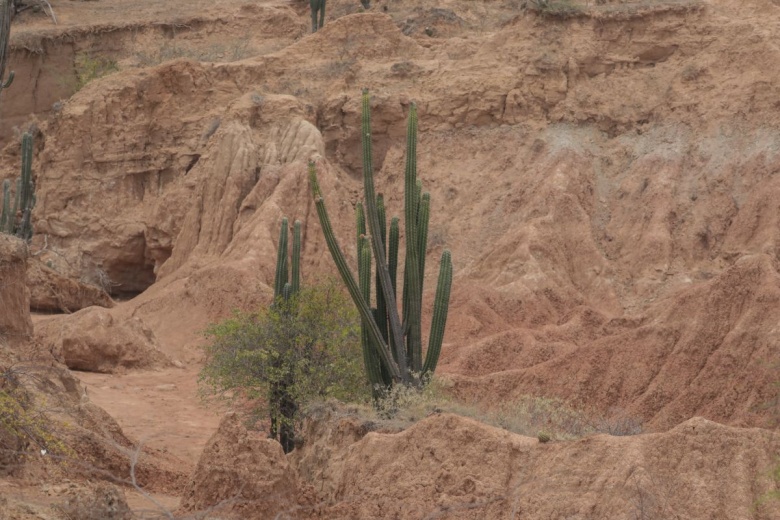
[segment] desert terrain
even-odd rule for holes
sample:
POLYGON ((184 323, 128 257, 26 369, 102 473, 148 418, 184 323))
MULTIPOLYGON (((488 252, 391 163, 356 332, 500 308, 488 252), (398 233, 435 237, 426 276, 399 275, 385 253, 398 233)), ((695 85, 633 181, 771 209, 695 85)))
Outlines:
POLYGON ((0 93, 0 181, 19 176, 21 133, 33 133, 36 202, 30 244, 0 233, 0 390, 18 386, 47 406, 36 423, 56 438, 0 431, 0 519, 34 520, 190 518, 209 519, 780 519, 780 408, 780 3, 773 0, 375 0, 367 10, 356 0, 330 0, 324 27, 312 35, 308 3, 295 0, 217 1, 31 0, 10 26, 12 86, 0 93), (335 276, 307 181, 307 162, 316 161, 334 227, 349 258, 355 260, 354 209, 361 199, 360 102, 363 87, 371 91, 375 179, 392 215, 402 213, 406 116, 413 101, 419 110, 418 170, 432 201, 424 307, 431 309, 439 255, 451 249, 455 270, 448 324, 437 373, 451 398, 489 416, 508 403, 540 398, 590 417, 599 427, 553 430, 554 411, 522 434, 453 409, 422 414, 401 427, 377 425, 348 408, 323 403, 307 418, 300 447, 285 456, 279 444, 246 427, 231 403, 202 401, 197 390, 205 328, 237 309, 251 310, 271 300, 279 224, 283 216, 303 221, 303 281, 335 276), (541 442, 541 428, 552 430, 551 442, 541 442))

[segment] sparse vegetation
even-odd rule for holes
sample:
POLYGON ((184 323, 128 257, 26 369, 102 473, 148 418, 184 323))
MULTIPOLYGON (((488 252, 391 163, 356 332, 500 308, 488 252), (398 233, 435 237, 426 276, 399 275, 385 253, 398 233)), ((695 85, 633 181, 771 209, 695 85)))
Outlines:
MULTIPOLYGON (((584 409, 557 398, 525 395, 505 401, 493 407, 487 407, 483 404, 473 404, 461 401, 451 395, 451 382, 445 378, 433 377, 427 385, 421 389, 399 385, 392 387, 374 402, 372 409, 360 406, 353 407, 354 412, 364 420, 373 421, 390 430, 403 430, 429 415, 437 413, 450 413, 473 419, 521 435, 538 438, 542 433, 551 441, 568 441, 595 434, 607 434, 615 436, 634 435, 642 432, 641 420, 613 411, 605 413, 584 409), (631 423, 631 428, 622 428, 627 421, 631 423)), ((314 403, 311 409, 317 409, 321 404, 314 403)))
POLYGON ((572 0, 530 0, 528 5, 529 9, 545 16, 561 18, 567 18, 580 15, 584 12, 583 6, 577 4, 572 0))
POLYGON ((16 366, 9 366, 0 373, 0 460, 7 461, 12 458, 17 458, 29 453, 38 453, 43 456, 50 455, 69 455, 71 451, 52 427, 52 423, 42 412, 47 403, 41 403, 29 392, 24 389, 23 379, 32 377, 31 372, 16 366))
POLYGON ((75 91, 79 91, 85 86, 92 81, 106 76, 119 71, 116 61, 106 56, 94 55, 87 53, 81 53, 76 55, 74 63, 75 77, 75 91))
POLYGON ((141 67, 149 67, 158 65, 164 62, 182 58, 190 59, 201 62, 228 62, 239 61, 247 58, 255 53, 248 36, 223 43, 200 48, 184 45, 174 40, 161 46, 152 52, 139 52, 135 54, 137 64, 141 67))
POLYGON ((234 391, 236 395, 253 401, 255 416, 266 415, 279 425, 292 426, 281 407, 286 404, 279 393, 281 384, 287 397, 293 400, 292 422, 300 420, 299 408, 312 400, 330 397, 345 401, 365 402, 368 398, 369 388, 363 379, 359 350, 357 316, 349 301, 334 282, 300 289, 298 294, 287 299, 278 298, 273 306, 250 313, 236 312, 233 317, 211 326, 207 331, 209 342, 205 348, 206 362, 200 376, 201 387, 207 395, 225 395, 225 391, 234 391))

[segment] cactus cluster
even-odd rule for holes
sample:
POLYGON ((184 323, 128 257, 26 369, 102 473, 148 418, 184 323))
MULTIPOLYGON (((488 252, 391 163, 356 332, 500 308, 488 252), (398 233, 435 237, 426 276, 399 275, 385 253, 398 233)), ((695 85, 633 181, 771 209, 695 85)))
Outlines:
POLYGON ((427 350, 423 360, 422 339, 422 298, 431 194, 422 191, 422 184, 417 178, 416 152, 417 130, 417 114, 415 105, 411 106, 408 122, 405 179, 405 261, 401 302, 402 314, 398 311, 397 283, 399 246, 399 218, 392 218, 388 229, 383 195, 375 193, 371 153, 370 100, 368 91, 364 89, 362 100, 362 134, 364 185, 364 203, 356 207, 358 265, 358 283, 354 279, 333 232, 318 181, 314 163, 309 163, 309 175, 319 219, 330 251, 339 272, 362 318, 363 353, 367 375, 376 393, 397 383, 420 386, 435 369, 441 349, 446 322, 452 279, 451 253, 445 249, 442 256, 427 350), (371 290, 372 254, 375 261, 375 307, 371 307, 371 290))
POLYGON ((288 244, 289 226, 287 218, 283 218, 279 237, 274 286, 274 298, 275 302, 280 296, 287 301, 293 295, 298 293, 300 289, 300 262, 301 240, 301 222, 296 220, 293 226, 293 243, 291 259, 288 259, 288 244))
MULTIPOLYGON (((285 453, 289 453, 294 447, 294 419, 298 406, 290 390, 294 384, 294 377, 291 367, 285 365, 280 357, 274 368, 281 371, 282 375, 271 383, 269 390, 269 403, 272 409, 271 416, 270 437, 279 440, 285 453)), ((291 257, 288 261, 288 218, 283 218, 279 237, 274 285, 274 301, 271 305, 277 305, 280 301, 289 302, 291 297, 299 293, 300 284, 301 221, 295 220, 293 227, 293 243, 291 257)), ((289 312, 289 308, 282 307, 283 312, 289 312)))
POLYGON ((31 214, 36 202, 32 177, 33 139, 31 133, 25 133, 22 138, 22 157, 21 176, 16 182, 12 206, 11 201, 11 181, 7 179, 3 181, 2 206, 0 213, 0 232, 17 236, 28 241, 32 236, 31 214))
POLYGON ((3 82, 10 48, 9 44, 10 32, 10 27, 12 11, 12 0, 0 0, 0 91, 9 87, 13 81, 14 77, 14 71, 10 72, 8 78, 3 82))

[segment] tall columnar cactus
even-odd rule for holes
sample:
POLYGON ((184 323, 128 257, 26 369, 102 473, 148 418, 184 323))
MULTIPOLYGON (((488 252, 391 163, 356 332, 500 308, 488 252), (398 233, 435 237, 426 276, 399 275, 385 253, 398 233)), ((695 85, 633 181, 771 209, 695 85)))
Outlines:
POLYGON ((314 163, 309 163, 309 174, 319 219, 331 254, 346 286, 361 315, 363 327, 363 351, 368 378, 375 389, 397 383, 419 385, 435 370, 441 349, 446 322, 452 279, 452 264, 450 251, 443 252, 434 304, 434 311, 426 356, 423 360, 421 321, 423 285, 430 209, 430 193, 422 193, 422 184, 417 178, 416 164, 417 118, 416 107, 412 105, 409 116, 407 132, 407 155, 405 173, 405 246, 404 290, 402 298, 402 317, 398 312, 397 276, 399 241, 399 219, 393 217, 388 234, 383 196, 375 193, 372 168, 369 93, 364 89, 362 101, 362 136, 364 183, 364 203, 357 206, 357 219, 358 283, 354 278, 333 233, 317 177, 314 163), (376 308, 371 307, 370 277, 372 252, 376 265, 376 308))
MULTIPOLYGON (((289 453, 294 448, 294 417, 297 410, 297 404, 290 390, 294 383, 294 378, 290 368, 283 365, 280 358, 280 362, 275 368, 283 372, 278 379, 271 384, 269 390, 269 402, 272 408, 270 432, 272 438, 278 438, 285 452, 289 453)), ((288 264, 288 218, 283 218, 279 237, 274 285, 274 301, 271 305, 276 305, 280 299, 287 303, 300 289, 300 278, 301 224, 297 219, 293 227, 293 234, 292 257, 288 264)), ((290 310, 283 307, 285 313, 290 310)))
POLYGON ((15 235, 25 240, 29 240, 32 236, 31 214, 36 202, 32 177, 33 138, 31 134, 25 133, 22 139, 22 156, 21 177, 17 179, 13 207, 11 203, 11 181, 7 179, 3 182, 2 210, 0 212, 0 232, 15 235))
POLYGON ((14 71, 10 72, 8 77, 4 82, 5 73, 8 57, 10 53, 9 39, 10 37, 10 28, 12 9, 12 0, 0 0, 0 90, 9 88, 14 78, 14 71))
POLYGON ((310 0, 311 15, 312 21, 312 34, 324 26, 325 16, 326 0, 310 0), (319 20, 317 19, 319 14, 319 20))

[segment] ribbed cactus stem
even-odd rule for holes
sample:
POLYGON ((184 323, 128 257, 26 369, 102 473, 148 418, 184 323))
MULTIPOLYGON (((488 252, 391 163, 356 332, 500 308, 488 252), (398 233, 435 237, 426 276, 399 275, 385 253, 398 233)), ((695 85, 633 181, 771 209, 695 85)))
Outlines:
POLYGON ((33 144, 33 139, 31 133, 24 133, 22 139, 22 153, 21 176, 19 180, 19 189, 17 207, 17 211, 21 211, 22 215, 22 219, 15 231, 16 236, 26 240, 32 237, 31 214, 34 205, 33 196, 32 166, 33 144))
MULTIPOLYGON (((430 193, 426 192, 421 195, 421 200, 418 212, 418 231, 417 235, 418 240, 420 284, 419 294, 421 298, 424 291, 424 286, 425 268, 427 247, 428 233, 430 214, 430 193)), ((422 306, 422 302, 420 299, 420 306, 422 306)))
POLYGON ((287 266, 288 246, 288 219, 283 217, 278 243, 277 257, 274 286, 274 297, 275 299, 282 295, 282 293, 284 286, 288 281, 288 270, 287 266))
POLYGON ((11 182, 6 178, 3 182, 2 209, 0 216, 0 233, 11 233, 7 230, 9 221, 11 220, 10 211, 11 211, 10 204, 10 188, 11 182))
POLYGON ((362 296, 359 287, 350 271, 340 247, 336 241, 320 188, 317 180, 315 163, 309 162, 309 176, 319 220, 331 255, 352 299, 356 306, 361 317, 369 326, 369 333, 375 345, 393 380, 399 382, 403 380, 399 368, 399 364, 395 362, 388 346, 384 341, 368 304, 362 296))
POLYGON ((14 78, 14 71, 10 72, 8 78, 4 81, 6 67, 10 53, 10 28, 12 12, 12 4, 11 0, 0 0, 0 90, 9 88, 14 78))
MULTIPOLYGON (((376 398, 380 389, 383 384, 381 369, 381 361, 370 335, 369 330, 370 325, 363 320, 361 324, 361 341, 366 372, 370 383, 374 397, 376 398)), ((359 282, 361 293, 365 301, 369 302, 371 298, 371 250, 369 242, 366 236, 362 235, 359 239, 358 243, 359 273, 359 282)))
MULTIPOLYGON (((383 335, 385 341, 389 341, 387 312, 387 307, 383 292, 381 289, 381 278, 380 267, 378 264, 376 272, 376 310, 377 322, 383 335)), ((387 239, 386 216, 383 194, 377 194, 377 208, 379 220, 380 240, 385 251, 387 251, 387 239)), ((386 265, 381 268, 388 269, 386 265)), ((394 286, 392 290, 395 295, 394 286)), ((391 286, 393 285, 391 277, 391 286)))
POLYGON ((289 301, 292 296, 294 293, 292 283, 288 282, 284 284, 284 285, 281 292, 282 299, 285 301, 289 301))
POLYGON ((301 280, 300 258, 301 254, 301 231, 302 225, 300 221, 296 220, 293 227, 293 243, 291 265, 292 269, 291 278, 291 287, 293 294, 297 294, 300 290, 301 280))
POLYGON ((22 180, 17 178, 16 183, 16 189, 14 199, 14 203, 12 207, 11 216, 10 227, 9 234, 13 234, 17 228, 16 221, 17 215, 20 209, 20 201, 22 190, 22 180))
POLYGON ((25 209, 29 207, 33 188, 32 183, 32 157, 33 139, 31 133, 24 133, 22 139, 22 156, 21 175, 22 191, 20 199, 21 204, 21 208, 25 209))
POLYGON ((384 245, 381 239, 382 234, 380 230, 379 216, 376 203, 376 195, 374 187, 371 148, 370 111, 370 100, 367 89, 364 89, 362 99, 362 133, 361 131, 363 153, 364 189, 364 201, 366 205, 366 216, 375 258, 377 263, 381 287, 388 312, 389 325, 392 331, 391 337, 396 355, 399 370, 402 380, 406 383, 410 382, 410 376, 405 358, 402 337, 401 321, 398 315, 395 298, 388 270, 384 245))
POLYGON ((445 250, 442 254, 437 288, 434 300, 434 309, 431 326, 428 348, 422 374, 424 376, 435 371, 441 350, 448 312, 448 308, 452 281, 452 264, 450 250, 445 250))
POLYGON ((357 240, 357 249, 358 255, 360 254, 361 238, 367 234, 365 219, 365 215, 363 205, 361 202, 358 202, 356 206, 356 218, 357 240))
POLYGON ((394 294, 397 294, 397 279, 398 257, 400 237, 399 224, 399 218, 394 216, 391 220, 389 235, 389 242, 388 265, 394 294))
POLYGON ((422 369, 421 307, 420 280, 420 271, 418 229, 417 221, 420 189, 417 182, 416 159, 417 116, 416 107, 413 103, 410 110, 407 128, 407 153, 405 177, 405 214, 406 250, 404 298, 406 305, 404 311, 404 320, 407 336, 406 352, 412 370, 419 374, 422 369))

